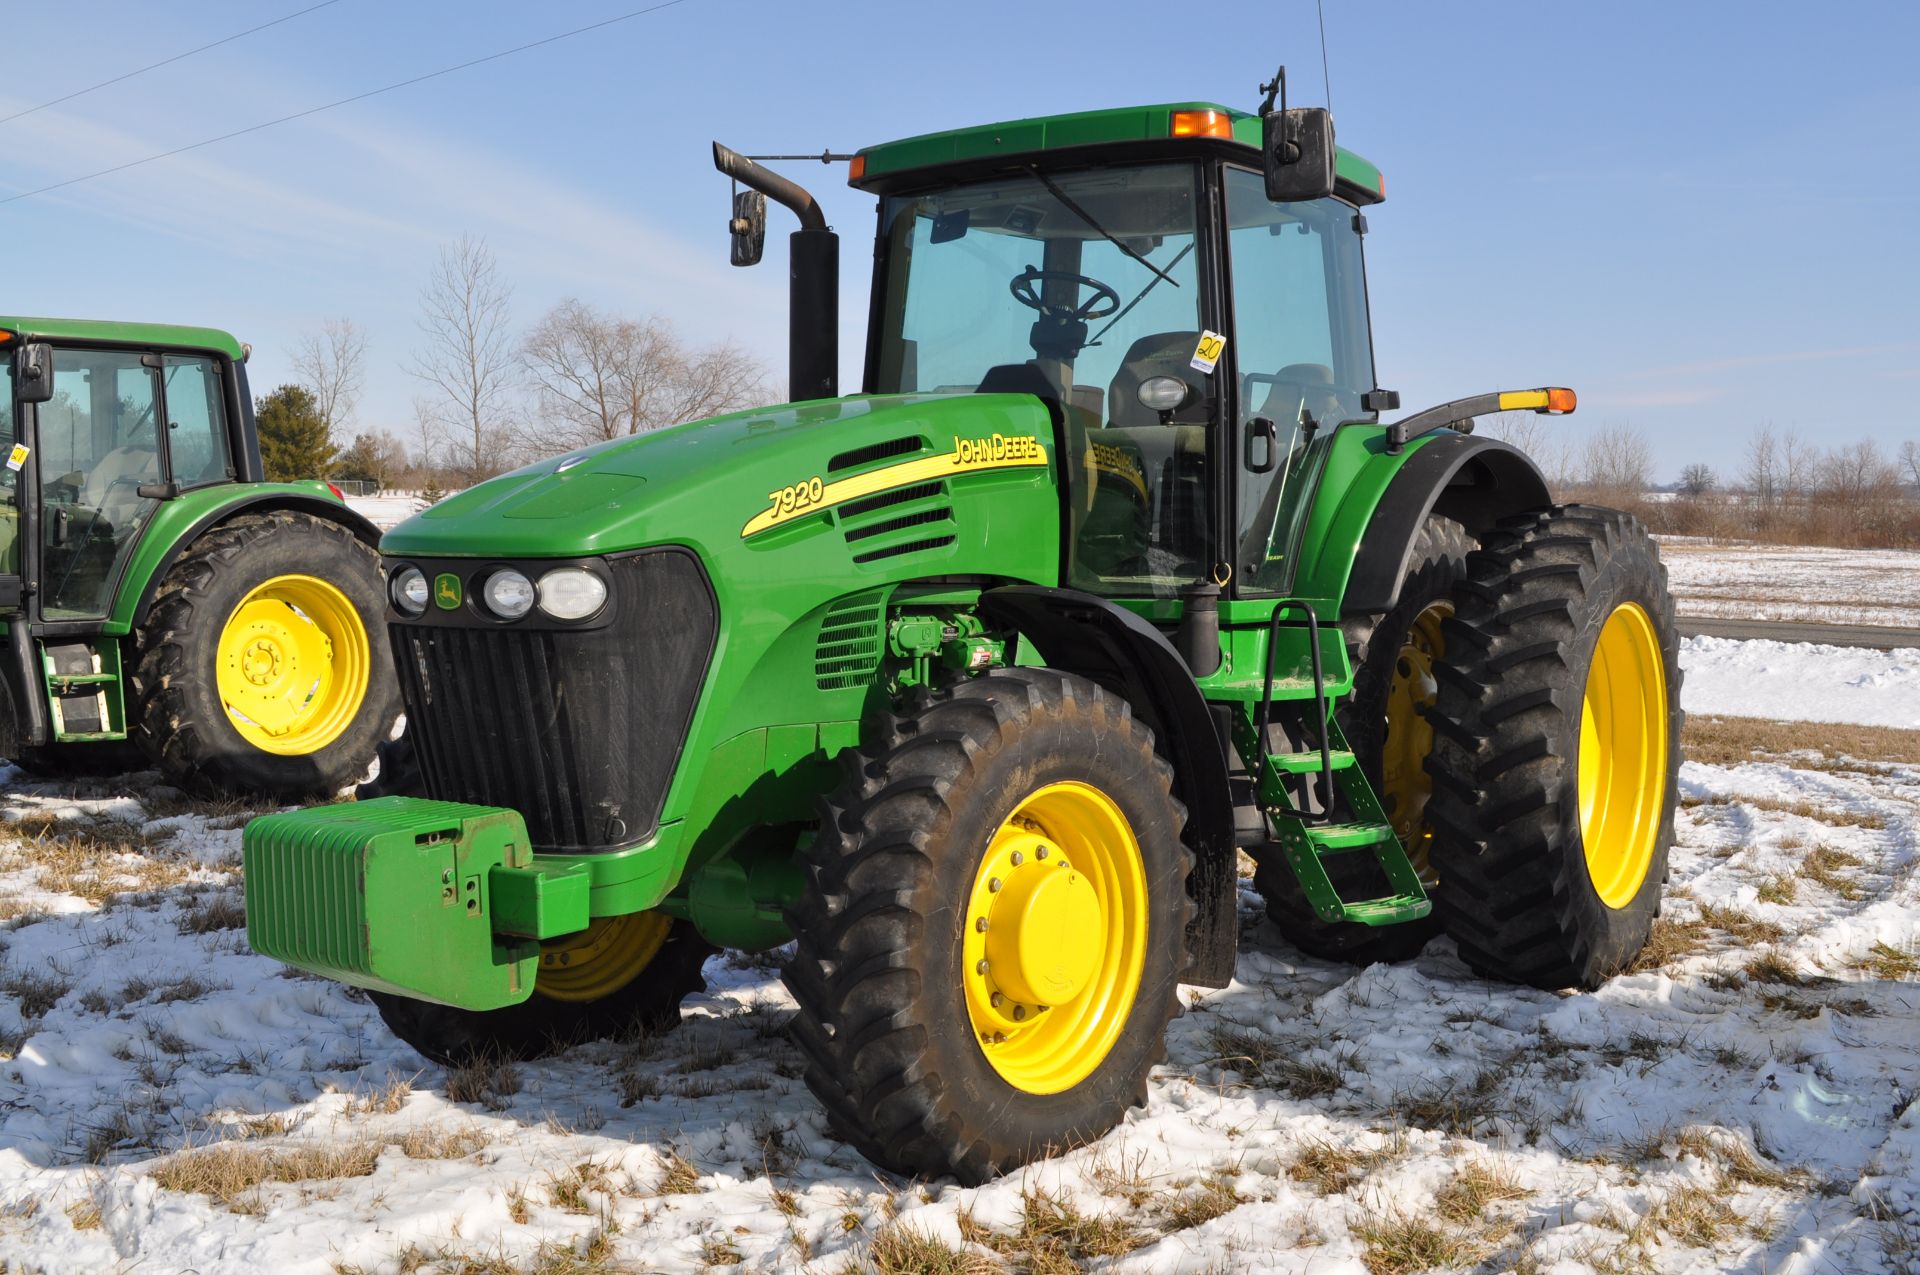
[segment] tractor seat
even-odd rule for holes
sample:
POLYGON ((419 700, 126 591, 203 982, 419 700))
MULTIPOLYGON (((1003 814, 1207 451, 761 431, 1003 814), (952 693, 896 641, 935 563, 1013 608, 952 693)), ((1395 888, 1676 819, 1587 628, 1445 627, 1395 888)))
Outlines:
POLYGON ((160 475, 156 451, 150 447, 122 446, 107 452, 87 474, 78 496, 79 503, 107 512, 105 507, 110 501, 119 507, 139 500, 133 489, 142 482, 159 481, 160 475))
MULTIPOLYGON (((1258 384, 1265 383, 1270 386, 1258 415, 1264 416, 1283 426, 1297 425, 1302 405, 1322 424, 1338 424, 1332 417, 1342 414, 1342 397, 1335 386, 1333 371, 1328 365, 1314 363, 1298 363, 1283 366, 1269 383, 1265 378, 1253 383, 1256 393, 1258 384)), ((1251 392, 1243 396, 1243 403, 1252 401, 1255 393, 1251 392)))

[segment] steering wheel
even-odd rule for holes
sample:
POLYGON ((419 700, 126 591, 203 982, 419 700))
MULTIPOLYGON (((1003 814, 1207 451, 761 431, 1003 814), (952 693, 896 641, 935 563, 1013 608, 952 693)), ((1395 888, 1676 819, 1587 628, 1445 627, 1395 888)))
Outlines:
POLYGON ((1016 300, 1050 319, 1083 322, 1112 314, 1119 308, 1120 300, 1116 291, 1106 284, 1089 276, 1063 270, 1044 270, 1030 266, 1011 280, 1010 291, 1016 300), (1093 290, 1094 295, 1084 303, 1063 305, 1046 301, 1036 286, 1058 282, 1070 283, 1093 290))

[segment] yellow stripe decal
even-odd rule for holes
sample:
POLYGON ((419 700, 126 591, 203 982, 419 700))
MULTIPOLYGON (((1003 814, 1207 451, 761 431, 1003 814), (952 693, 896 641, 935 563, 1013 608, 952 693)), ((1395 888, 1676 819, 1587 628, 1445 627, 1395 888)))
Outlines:
POLYGON ((1045 467, 1048 459, 1036 436, 1009 436, 997 434, 975 439, 955 439, 953 451, 917 458, 827 483, 818 475, 768 493, 769 506, 745 523, 740 536, 746 538, 771 529, 793 519, 818 513, 837 505, 897 487, 942 479, 957 473, 1025 467, 1045 467))
POLYGON ((1499 410, 1542 409, 1548 407, 1548 395, 1545 389, 1503 392, 1499 396, 1499 410))

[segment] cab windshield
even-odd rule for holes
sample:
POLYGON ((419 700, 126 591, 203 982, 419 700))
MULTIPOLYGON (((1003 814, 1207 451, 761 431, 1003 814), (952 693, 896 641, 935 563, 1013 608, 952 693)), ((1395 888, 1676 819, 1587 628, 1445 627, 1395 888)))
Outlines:
POLYGON ((1200 202, 1198 169, 1188 162, 1009 176, 886 201, 881 212, 886 266, 873 375, 875 392, 1010 390, 1045 394, 1066 408, 1074 487, 1071 580, 1078 587, 1121 596, 1170 595, 1209 574, 1212 490, 1207 459, 1214 388, 1210 362, 1202 348, 1203 314, 1196 246, 1200 202))

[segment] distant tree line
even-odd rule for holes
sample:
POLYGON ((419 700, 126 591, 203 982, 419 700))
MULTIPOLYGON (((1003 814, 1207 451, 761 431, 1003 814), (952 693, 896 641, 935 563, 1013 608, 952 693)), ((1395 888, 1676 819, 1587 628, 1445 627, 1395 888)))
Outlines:
POLYGON ((422 290, 418 341, 402 365, 420 384, 412 439, 403 440, 394 429, 351 428, 369 354, 366 333, 350 319, 332 319, 302 337, 290 353, 294 379, 255 400, 263 463, 270 481, 329 477, 434 493, 460 489, 520 465, 582 446, 769 402, 768 370, 758 359, 733 344, 696 345, 683 339, 664 316, 605 313, 575 298, 562 299, 524 332, 511 324, 511 293, 484 241, 465 236, 442 249, 422 290))

